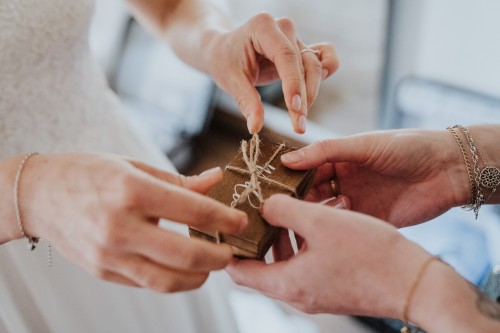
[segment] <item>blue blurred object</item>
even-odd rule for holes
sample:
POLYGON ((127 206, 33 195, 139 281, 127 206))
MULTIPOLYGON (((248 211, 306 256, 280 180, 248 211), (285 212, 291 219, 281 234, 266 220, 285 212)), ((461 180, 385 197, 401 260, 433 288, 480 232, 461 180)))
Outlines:
POLYGON ((400 229, 400 232, 407 238, 417 243, 429 252, 440 257, 446 262, 455 268, 455 270, 471 282, 478 285, 489 271, 491 266, 491 258, 487 243, 488 240, 480 223, 473 221, 473 213, 462 211, 459 209, 454 209, 449 212, 433 220, 426 223, 411 227, 400 229))

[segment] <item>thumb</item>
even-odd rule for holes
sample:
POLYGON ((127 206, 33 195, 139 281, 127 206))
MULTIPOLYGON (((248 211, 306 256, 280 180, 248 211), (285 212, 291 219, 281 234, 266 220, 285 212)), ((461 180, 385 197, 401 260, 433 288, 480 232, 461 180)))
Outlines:
POLYGON ((315 222, 314 212, 317 211, 312 209, 312 206, 323 207, 295 199, 287 195, 281 194, 276 194, 265 200, 261 210, 262 215, 269 224, 287 229, 291 229, 306 239, 308 235, 313 235, 315 230, 310 228, 315 222))
POLYGON ((351 162, 362 162, 366 160, 369 155, 370 149, 370 140, 368 135, 356 135, 348 137, 331 139, 318 141, 310 145, 295 151, 281 155, 281 162, 286 166, 293 169, 302 170, 314 168, 318 167, 326 163, 351 162))

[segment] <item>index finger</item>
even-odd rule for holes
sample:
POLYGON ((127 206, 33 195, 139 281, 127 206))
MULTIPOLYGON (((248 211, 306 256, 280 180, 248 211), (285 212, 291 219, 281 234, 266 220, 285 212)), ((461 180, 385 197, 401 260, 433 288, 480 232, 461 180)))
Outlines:
POLYGON ((356 135, 348 137, 323 140, 319 141, 295 151, 281 155, 281 162, 286 166, 293 169, 304 170, 318 167, 326 163, 351 162, 361 162, 366 160, 368 155, 370 142, 366 136, 356 135))
MULTIPOLYGON (((267 14, 261 14, 254 19, 259 21, 257 25, 261 30, 257 33, 252 34, 252 40, 255 46, 257 52, 263 55, 275 64, 278 74, 282 81, 283 89, 285 100, 288 110, 306 115, 307 102, 305 90, 305 83, 301 69, 302 59, 298 50, 289 39, 279 28, 273 17, 267 14)), ((304 129, 296 122, 294 125, 296 132, 303 133, 304 129)))
POLYGON ((246 227, 247 223, 247 217, 245 213, 239 210, 231 208, 215 200, 182 187, 151 178, 146 178, 136 185, 140 188, 132 199, 135 205, 140 212, 148 217, 163 218, 173 221, 190 225, 209 231, 220 231, 230 233, 238 233, 246 227))

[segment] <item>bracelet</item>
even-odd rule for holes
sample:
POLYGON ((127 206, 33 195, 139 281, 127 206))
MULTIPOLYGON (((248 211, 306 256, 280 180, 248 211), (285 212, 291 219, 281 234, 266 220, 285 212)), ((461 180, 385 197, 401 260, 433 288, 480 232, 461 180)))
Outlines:
MULTIPOLYGON (((474 211, 476 220, 477 218, 480 207, 488 202, 495 193, 500 183, 500 169, 496 167, 488 165, 479 151, 468 129, 460 125, 456 125, 447 129, 454 132, 455 129, 459 129, 466 138, 470 148, 470 151, 474 167, 473 169, 475 174, 474 181, 472 200, 471 204, 467 206, 467 208, 474 211), (486 198, 483 193, 483 189, 492 190, 486 198), (479 166, 479 161, 481 161, 484 166, 481 170, 479 166)), ((470 168, 469 164, 468 167, 469 181, 471 176, 469 168, 470 168)), ((463 146, 461 146, 462 152, 464 155, 463 146)))
POLYGON ((472 210, 476 202, 476 193, 477 191, 475 182, 472 174, 472 170, 467 153, 466 152, 463 143, 455 129, 455 127, 448 127, 447 130, 451 132, 455 139, 461 151, 465 164, 471 190, 471 200, 470 204, 462 206, 462 208, 472 210))
POLYGON ((403 326, 400 331, 402 333, 411 333, 409 321, 409 306, 412 300, 414 294, 416 290, 423 275, 431 263, 435 260, 441 260, 436 257, 432 256, 423 263, 414 280, 407 295, 403 309, 402 317, 403 321, 403 326))
POLYGON ((28 236, 25 232, 23 226, 21 214, 19 206, 19 185, 20 177, 26 162, 30 157, 39 154, 35 152, 31 152, 26 155, 20 163, 16 173, 13 190, 14 207, 16 216, 17 223, 22 236, 28 240, 27 249, 32 251, 36 248, 39 238, 37 237, 28 236))

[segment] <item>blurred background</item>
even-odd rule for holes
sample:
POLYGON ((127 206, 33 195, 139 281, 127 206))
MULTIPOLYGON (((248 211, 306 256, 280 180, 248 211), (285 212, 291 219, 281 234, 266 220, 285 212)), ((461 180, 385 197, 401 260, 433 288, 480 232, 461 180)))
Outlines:
MULTIPOLYGON (((259 12, 266 11, 277 17, 289 17, 295 22, 297 33, 307 43, 327 41, 335 45, 342 65, 335 75, 323 83, 317 100, 309 113, 308 133, 302 137, 292 133, 279 83, 261 88, 261 94, 266 104, 265 135, 301 146, 323 138, 380 129, 410 127, 442 129, 453 124, 500 123, 500 19, 500 2, 493 0, 431 0, 409 1, 385 0, 317 0, 308 2, 296 0, 219 1, 238 26, 259 12)), ((193 174, 214 166, 226 165, 238 149, 240 140, 248 137, 244 121, 231 98, 217 90, 210 78, 183 65, 166 46, 145 33, 129 15, 122 0, 98 0, 90 40, 93 51, 106 73, 112 87, 122 98, 126 111, 136 126, 171 158, 181 173, 193 174)), ((469 280, 489 292, 492 298, 500 297, 500 226, 498 209, 490 207, 482 211, 478 222, 473 222, 473 213, 454 210, 427 225, 401 230, 405 236, 419 243, 432 253, 440 255, 469 280)), ((303 316, 283 305, 246 291, 236 291, 231 300, 242 332, 397 332, 398 322, 368 318, 347 318, 336 316, 303 316), (248 315, 257 313, 264 320, 275 324, 261 327, 248 315)))

